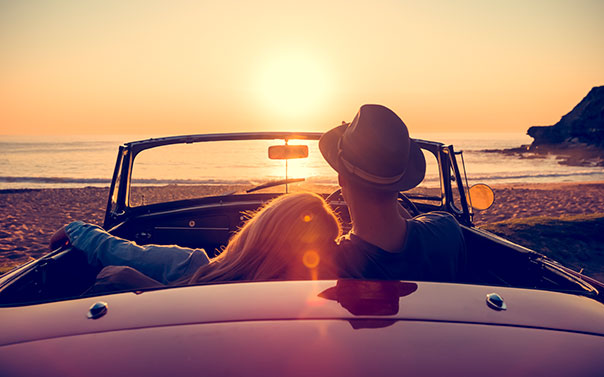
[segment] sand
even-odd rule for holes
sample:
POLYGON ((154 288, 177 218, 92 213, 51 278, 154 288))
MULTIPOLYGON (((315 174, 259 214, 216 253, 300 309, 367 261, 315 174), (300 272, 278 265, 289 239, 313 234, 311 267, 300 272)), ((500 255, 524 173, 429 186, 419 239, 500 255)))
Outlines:
MULTIPOLYGON (((0 268, 21 264, 32 258, 38 258, 48 251, 48 240, 55 230, 76 219, 96 224, 102 224, 107 201, 108 189, 88 187, 70 189, 0 190, 0 268)), ((491 208, 475 215, 475 223, 479 225, 514 218, 538 216, 551 216, 555 217, 581 214, 604 213, 604 182, 584 183, 534 184, 500 185, 494 186, 495 202, 491 208)), ((217 191, 218 186, 193 189, 189 187, 167 186, 156 190, 142 189, 138 193, 144 194, 146 204, 158 200, 157 195, 167 195, 173 200, 217 191)))
POLYGON ((537 216, 546 216, 555 217, 585 214, 604 213, 604 182, 587 182, 583 183, 549 183, 496 185, 492 187, 495 193, 495 203, 487 210, 475 213, 474 221, 477 225, 515 218, 523 218, 537 216))

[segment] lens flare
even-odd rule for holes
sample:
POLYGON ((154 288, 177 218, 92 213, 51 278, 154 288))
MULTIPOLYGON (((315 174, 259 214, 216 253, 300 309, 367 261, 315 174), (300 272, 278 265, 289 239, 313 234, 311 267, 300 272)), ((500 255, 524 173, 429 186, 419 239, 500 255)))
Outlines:
POLYGON ((314 269, 318 266, 320 262, 320 258, 319 254, 315 251, 311 250, 304 253, 302 260, 304 265, 305 266, 310 269, 314 269))

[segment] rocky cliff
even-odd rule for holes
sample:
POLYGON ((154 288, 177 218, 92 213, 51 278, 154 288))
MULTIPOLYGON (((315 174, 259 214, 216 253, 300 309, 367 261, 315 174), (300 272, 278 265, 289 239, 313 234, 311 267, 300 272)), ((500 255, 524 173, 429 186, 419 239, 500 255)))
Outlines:
POLYGON ((563 116, 559 122, 552 126, 533 126, 528 129, 527 134, 535 139, 530 147, 531 150, 546 149, 560 147, 564 148, 582 145, 591 147, 604 148, 604 86, 593 87, 584 99, 571 111, 567 114, 563 116))

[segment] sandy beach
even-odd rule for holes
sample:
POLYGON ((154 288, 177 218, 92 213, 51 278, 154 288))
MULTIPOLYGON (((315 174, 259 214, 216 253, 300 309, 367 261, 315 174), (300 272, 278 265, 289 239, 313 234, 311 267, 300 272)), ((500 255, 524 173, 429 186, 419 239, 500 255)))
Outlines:
MULTIPOLYGON (((96 224, 102 224, 107 200, 108 188, 87 188, 58 189, 0 190, 0 267, 6 267, 23 263, 32 258, 38 258, 47 252, 47 242, 54 231, 63 225, 72 221, 81 220, 96 224)), ((487 224, 507 219, 537 216, 549 216, 556 217, 583 214, 604 213, 604 182, 584 183, 534 184, 502 185, 494 186, 495 202, 491 208, 476 215, 475 220, 476 225, 487 224)), ((169 192, 172 200, 202 193, 199 191, 192 193, 190 188, 175 186, 161 188, 165 193, 169 192)), ((150 191, 144 195, 150 202, 153 198, 150 191)))

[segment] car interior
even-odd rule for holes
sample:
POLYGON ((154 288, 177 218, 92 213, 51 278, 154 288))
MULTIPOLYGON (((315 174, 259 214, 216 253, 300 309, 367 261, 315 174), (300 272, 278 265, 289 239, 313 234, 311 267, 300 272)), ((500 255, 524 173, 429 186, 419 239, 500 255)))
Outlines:
MULTIPOLYGON (((265 202, 273 198, 275 194, 254 193, 250 194, 186 200, 136 207, 126 220, 109 230, 111 234, 142 244, 173 244, 193 248, 202 248, 211 256, 215 256, 246 218, 246 214, 255 210, 265 202)), ((462 225, 467 248, 468 258, 467 272, 463 279, 463 283, 569 292, 593 297, 598 294, 594 288, 578 279, 573 278, 548 265, 540 262, 542 256, 538 254, 473 227, 462 225)), ((42 258, 35 268, 31 269, 0 293, 0 307, 62 300, 81 297, 93 284, 100 269, 89 266, 82 251, 67 247, 53 252, 42 258)), ((350 221, 345 203, 337 199, 329 202, 342 219, 344 230, 350 229, 350 221)), ((440 209, 436 206, 411 200, 419 212, 440 209)))
MULTIPOLYGON (((268 187, 285 186, 301 183, 304 179, 287 179, 287 160, 308 158, 309 148, 303 145, 288 145, 286 139, 285 144, 268 146, 268 160, 285 160, 285 179, 266 182, 241 193, 234 192, 205 197, 170 199, 154 203, 146 203, 143 194, 138 202, 134 202, 130 182, 118 193, 116 188, 124 177, 122 169, 132 169, 125 157, 121 169, 119 163, 127 151, 120 146, 112 188, 104 228, 113 235, 141 244, 177 245, 192 248, 203 248, 210 258, 216 256, 251 213, 282 193, 262 191, 268 187), (114 207, 117 199, 122 201, 122 207, 114 207)), ((473 208, 477 208, 477 198, 490 197, 484 201, 483 210, 492 204, 492 190, 485 185, 470 188, 466 191, 465 171, 460 171, 456 162, 456 153, 451 146, 418 140, 427 159, 427 169, 432 168, 435 177, 440 177, 440 187, 434 191, 413 189, 399 195, 399 203, 412 215, 438 210, 454 214, 462 227, 467 249, 467 265, 461 283, 558 291, 594 297, 602 295, 588 283, 562 271, 554 262, 535 252, 500 238, 473 226, 470 215, 472 210, 465 199, 467 194, 473 208), (479 195, 472 195, 476 188, 479 195), (458 190, 453 188, 456 183, 458 190)), ((83 252, 70 246, 52 252, 33 263, 33 267, 16 276, 0 293, 0 306, 20 305, 69 299, 89 295, 88 290, 94 283, 100 268, 89 265, 83 252)), ((344 234, 351 229, 348 210, 337 186, 331 194, 322 194, 341 220, 344 234)), ((166 141, 149 139, 152 144, 173 143, 169 137, 166 141)), ((147 166, 154 166, 160 159, 151 161, 147 166)), ((171 192, 171 186, 163 186, 166 191, 171 192)), ((182 151, 179 156, 188 157, 182 151)))

